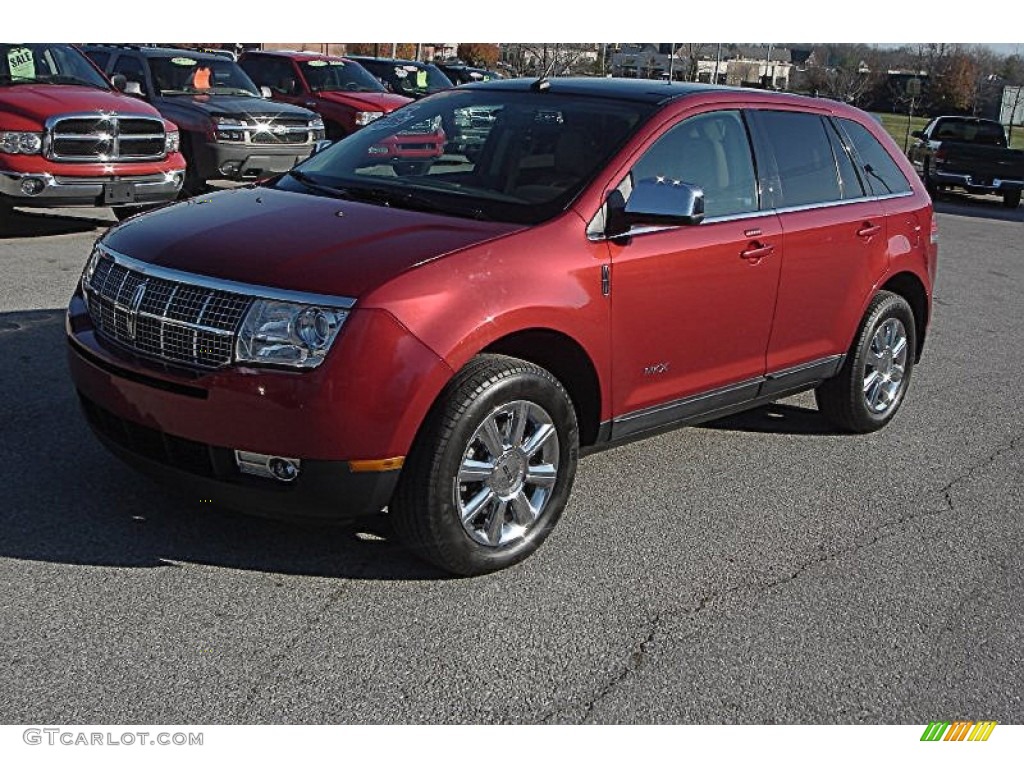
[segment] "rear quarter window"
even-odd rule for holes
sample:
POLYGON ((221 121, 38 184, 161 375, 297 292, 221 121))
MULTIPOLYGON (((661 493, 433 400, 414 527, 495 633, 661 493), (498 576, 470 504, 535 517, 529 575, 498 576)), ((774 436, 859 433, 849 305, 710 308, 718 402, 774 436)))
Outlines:
POLYGON ((864 127, 855 121, 840 117, 838 122, 849 138, 852 146, 859 158, 865 172, 866 179, 874 195, 898 194, 912 191, 910 184, 900 168, 882 144, 864 127))

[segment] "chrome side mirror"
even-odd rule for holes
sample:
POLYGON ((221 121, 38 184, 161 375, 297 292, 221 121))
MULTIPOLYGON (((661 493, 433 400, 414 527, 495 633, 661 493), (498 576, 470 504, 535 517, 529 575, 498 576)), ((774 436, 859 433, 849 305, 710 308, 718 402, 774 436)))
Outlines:
POLYGON ((630 225, 697 225, 704 219, 704 191, 700 186, 680 180, 671 179, 667 177, 644 178, 636 182, 622 213, 623 222, 630 225))

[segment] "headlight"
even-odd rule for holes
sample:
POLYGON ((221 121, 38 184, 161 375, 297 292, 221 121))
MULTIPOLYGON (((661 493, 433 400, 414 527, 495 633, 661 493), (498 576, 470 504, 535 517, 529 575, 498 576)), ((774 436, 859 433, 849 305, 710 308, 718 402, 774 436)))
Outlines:
POLYGON ((165 149, 164 147, 165 154, 170 154, 179 152, 180 148, 180 135, 178 131, 168 131, 165 135, 165 149))
POLYGON ((233 118, 218 117, 213 119, 214 129, 214 140, 221 141, 241 142, 245 140, 245 135, 244 130, 245 124, 241 119, 233 118))
POLYGON ((36 154, 40 152, 42 145, 42 135, 39 133, 25 132, 0 132, 0 153, 11 154, 36 154))
POLYGON ((236 362, 280 365, 301 368, 315 368, 322 362, 348 314, 347 310, 261 299, 254 302, 243 321, 236 346, 236 362))
POLYGON ((361 111, 355 113, 355 124, 359 126, 364 126, 383 116, 383 112, 377 111, 371 111, 369 112, 361 111))

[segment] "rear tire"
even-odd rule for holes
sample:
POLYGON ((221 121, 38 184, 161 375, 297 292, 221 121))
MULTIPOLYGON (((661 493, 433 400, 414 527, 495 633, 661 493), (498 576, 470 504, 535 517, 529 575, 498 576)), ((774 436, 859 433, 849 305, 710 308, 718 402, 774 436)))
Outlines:
POLYGON ((403 470, 389 512, 398 536, 415 554, 451 573, 467 576, 492 572, 520 562, 536 550, 554 527, 568 502, 578 460, 578 428, 573 404, 560 382, 546 370, 524 360, 496 355, 480 355, 459 372, 445 388, 421 429, 403 470))
POLYGON ((820 385, 814 393, 820 411, 836 426, 849 432, 866 433, 881 429, 891 420, 900 407, 910 382, 916 350, 916 327, 913 313, 907 302, 899 295, 881 290, 870 303, 842 367, 837 375, 820 385))
POLYGON ((1015 209, 1020 205, 1022 195, 1021 190, 1011 190, 1003 193, 1003 206, 1011 209, 1015 209))

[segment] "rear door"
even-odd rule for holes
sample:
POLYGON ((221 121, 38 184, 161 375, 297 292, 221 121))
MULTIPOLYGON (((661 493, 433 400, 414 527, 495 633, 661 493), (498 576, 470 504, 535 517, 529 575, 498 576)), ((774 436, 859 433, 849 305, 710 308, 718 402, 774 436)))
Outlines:
POLYGON ((768 393, 774 380, 784 387, 801 375, 796 369, 810 369, 810 378, 830 374, 840 355, 846 352, 859 321, 866 296, 888 267, 885 212, 856 167, 843 137, 829 117, 807 112, 779 110, 755 110, 750 117, 756 128, 759 160, 767 172, 763 184, 781 220, 784 248, 776 311, 767 355, 768 393))

